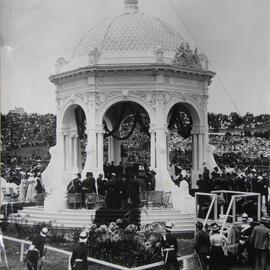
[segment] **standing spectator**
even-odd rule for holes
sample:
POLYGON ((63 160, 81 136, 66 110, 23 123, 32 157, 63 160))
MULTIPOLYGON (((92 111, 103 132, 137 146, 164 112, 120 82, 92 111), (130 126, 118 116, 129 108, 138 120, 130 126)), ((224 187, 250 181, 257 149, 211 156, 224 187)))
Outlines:
POLYGON ((213 270, 224 270, 228 269, 226 259, 227 259, 224 253, 224 251, 223 247, 228 243, 228 239, 222 234, 220 234, 220 227, 216 224, 215 223, 212 229, 212 233, 210 237, 211 246, 210 257, 210 269, 213 270))
POLYGON ((86 177, 82 182, 82 189, 84 194, 87 193, 98 193, 96 192, 95 177, 94 179, 93 174, 92 172, 88 172, 86 173, 86 177))
POLYGON ((255 226, 252 232, 250 241, 251 245, 255 250, 255 270, 266 270, 266 266, 269 249, 270 239, 270 229, 266 226, 269 226, 270 222, 270 220, 265 218, 261 218, 261 224, 257 226, 255 226))
POLYGON ((129 191, 129 185, 126 177, 122 177, 122 179, 120 185, 121 201, 121 209, 126 209, 128 205, 129 191))
POLYGON ((78 246, 75 247, 72 253, 71 259, 70 261, 72 270, 88 270, 88 263, 87 261, 88 249, 86 245, 87 241, 87 235, 85 231, 84 231, 80 233, 78 246))
POLYGON ((208 232, 205 231, 202 223, 198 221, 196 225, 198 232, 196 236, 194 246, 194 250, 198 255, 201 265, 202 270, 206 270, 207 268, 208 262, 208 258, 210 254, 210 249, 211 243, 210 245, 210 240, 208 232))
POLYGON ((35 179, 32 173, 29 173, 29 177, 27 181, 28 186, 26 196, 25 202, 35 202, 35 197, 36 193, 35 189, 36 183, 35 179))
POLYGON ((166 269, 170 269, 170 265, 172 265, 175 270, 177 270, 179 269, 179 265, 177 259, 178 246, 176 237, 175 236, 171 234, 172 228, 172 224, 171 222, 167 222, 165 225, 165 228, 166 232, 161 241, 161 249, 165 266, 166 269))
POLYGON ((107 184, 107 180, 103 177, 103 174, 99 174, 98 178, 97 179, 97 186, 98 194, 104 196, 106 195, 107 184))
POLYGON ((134 174, 131 178, 130 185, 130 192, 129 190, 131 202, 133 207, 139 207, 140 203, 140 197, 139 199, 140 193, 140 184, 136 176, 134 174))
POLYGON ((42 205, 44 201, 45 197, 45 192, 44 188, 41 183, 41 181, 38 177, 36 181, 35 192, 36 190, 35 200, 37 203, 37 205, 42 205))
POLYGON ((28 183, 26 177, 26 173, 22 171, 21 174, 22 178, 21 176, 20 190, 19 201, 24 203, 26 198, 27 189, 28 187, 28 183))

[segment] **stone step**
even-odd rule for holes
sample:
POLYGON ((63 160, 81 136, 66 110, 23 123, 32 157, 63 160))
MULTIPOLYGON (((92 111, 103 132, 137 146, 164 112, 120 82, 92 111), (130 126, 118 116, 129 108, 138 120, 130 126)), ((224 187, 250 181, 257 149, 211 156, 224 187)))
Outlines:
MULTIPOLYGON (((35 224, 38 222, 52 222, 52 225, 57 226, 68 228, 74 227, 77 228, 87 226, 91 224, 95 217, 96 210, 76 209, 62 209, 56 213, 52 213, 44 212, 43 207, 26 207, 22 210, 19 210, 18 213, 22 216, 26 216, 27 222, 29 224, 35 224)), ((182 214, 178 211, 173 209, 141 209, 141 225, 145 225, 157 221, 170 221, 174 224, 173 231, 178 232, 185 232, 194 231, 194 224, 195 220, 193 215, 187 214, 182 214)))

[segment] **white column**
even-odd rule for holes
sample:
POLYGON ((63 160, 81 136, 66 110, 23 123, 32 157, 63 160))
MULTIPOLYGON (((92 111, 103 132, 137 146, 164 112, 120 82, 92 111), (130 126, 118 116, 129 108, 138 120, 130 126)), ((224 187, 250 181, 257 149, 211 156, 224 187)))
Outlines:
POLYGON ((166 160, 167 168, 169 168, 170 161, 169 150, 169 132, 170 131, 166 130, 166 160))
POLYGON ((98 131, 98 168, 100 173, 103 172, 103 166, 104 160, 103 162, 104 152, 104 131, 98 131))
POLYGON ((112 137, 110 137, 112 136, 108 137, 108 161, 110 164, 112 160, 113 162, 113 152, 112 141, 112 137))
POLYGON ((74 135, 73 139, 74 141, 73 145, 74 149, 73 147, 74 151, 73 149, 74 155, 74 170, 77 172, 79 172, 78 159, 79 156, 78 153, 79 155, 78 150, 78 135, 74 135))
POLYGON ((67 153, 68 155, 67 146, 67 142, 66 144, 67 138, 67 134, 63 134, 62 136, 63 140, 62 141, 63 157, 64 170, 67 170, 67 153))
POLYGON ((156 129, 156 147, 157 151, 156 153, 157 163, 157 167, 161 169, 162 167, 162 169, 166 168, 167 171, 166 154, 166 127, 162 128, 160 128, 156 129))
POLYGON ((197 158, 198 153, 197 138, 197 134, 194 132, 192 135, 192 168, 193 170, 197 170, 198 166, 198 156, 197 158))
POLYGON ((150 140, 150 156, 151 166, 150 164, 151 169, 155 169, 156 167, 156 134, 154 130, 150 130, 151 139, 150 140))
POLYGON ((88 129, 87 131, 88 137, 88 141, 86 149, 87 157, 87 159, 85 165, 84 171, 87 172, 87 171, 94 172, 96 168, 96 130, 94 129, 88 129))
POLYGON ((198 169, 201 169, 202 168, 203 156, 203 135, 204 134, 200 133, 198 135, 198 169))
POLYGON ((70 171, 74 170, 74 151, 73 140, 73 136, 71 133, 68 138, 69 142, 69 155, 68 157, 69 161, 70 171))

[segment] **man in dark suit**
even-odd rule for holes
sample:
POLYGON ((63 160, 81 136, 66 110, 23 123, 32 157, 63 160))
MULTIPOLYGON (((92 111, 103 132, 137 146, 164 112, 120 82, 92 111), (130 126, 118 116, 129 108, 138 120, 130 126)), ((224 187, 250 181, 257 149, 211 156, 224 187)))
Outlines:
POLYGON ((82 182, 82 187, 83 193, 96 193, 95 177, 94 179, 93 174, 92 172, 88 172, 86 173, 86 177, 82 182))
POLYGON ((167 222, 165 225, 166 234, 164 235, 161 241, 161 250, 166 269, 170 269, 170 265, 172 265, 175 270, 177 270, 179 269, 179 265, 177 259, 178 246, 176 237, 175 236, 171 234, 172 228, 172 224, 171 222, 167 222))
POLYGON ((77 173, 77 177, 70 182, 67 189, 68 191, 68 193, 80 193, 82 192, 82 188, 81 175, 80 173, 77 173))
POLYGON ((251 245, 255 250, 255 270, 266 270, 267 257, 268 255, 270 240, 270 229, 268 228, 270 224, 270 219, 265 218, 261 218, 261 225, 255 226, 252 232, 250 241, 251 245))
MULTIPOLYGON (((43 227, 39 235, 38 235, 33 239, 32 244, 37 251, 38 249, 39 259, 39 264, 42 265, 45 259, 45 248, 46 238, 48 233, 48 229, 47 227, 43 227)), ((40 270, 41 268, 43 266, 40 266, 40 270)))
POLYGON ((82 182, 82 204, 85 206, 86 194, 89 193, 96 193, 95 179, 92 172, 88 172, 86 173, 86 177, 82 182))
POLYGON ((207 270, 208 260, 207 256, 208 257, 210 253, 210 246, 211 246, 209 234, 204 230, 203 225, 202 223, 198 221, 196 224, 196 226, 198 230, 198 232, 196 236, 194 246, 194 250, 198 255, 201 265, 202 270, 207 270))

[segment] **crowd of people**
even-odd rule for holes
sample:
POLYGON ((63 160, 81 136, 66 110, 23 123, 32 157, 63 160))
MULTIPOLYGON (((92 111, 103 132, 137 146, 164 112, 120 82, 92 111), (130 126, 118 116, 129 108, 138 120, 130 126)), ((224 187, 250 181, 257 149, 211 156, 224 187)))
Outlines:
POLYGON ((216 130, 221 129, 225 130, 228 129, 235 129, 239 128, 246 129, 251 129, 265 125, 270 122, 270 118, 269 114, 262 114, 254 116, 252 113, 246 113, 246 114, 242 116, 235 112, 233 112, 229 115, 227 115, 219 113, 208 113, 208 121, 210 129, 216 130))
POLYGON ((8 181, 3 178, 1 179, 2 183, 2 191, 1 189, 2 194, 1 198, 2 202, 10 203, 8 202, 29 203, 33 203, 37 205, 42 205, 44 201, 46 194, 44 185, 41 178, 41 174, 39 170, 34 170, 30 172, 25 172, 17 168, 14 175, 12 175, 12 178, 8 181))
POLYGON ((36 146, 44 146, 48 147, 55 144, 55 139, 56 119, 55 115, 51 114, 36 114, 38 113, 26 114, 9 113, 5 115, 1 115, 1 133, 2 151, 9 150, 17 149, 25 147, 36 146))
MULTIPOLYGON (((270 140, 264 138, 256 137, 249 137, 237 135, 229 134, 209 134, 209 144, 215 147, 213 153, 218 166, 221 167, 229 166, 233 167, 241 165, 244 166, 248 166, 251 164, 262 167, 269 167, 270 163, 270 140)), ((190 169, 192 162, 192 141, 190 137, 186 139, 181 138, 173 131, 170 136, 169 146, 170 148, 170 160, 173 160, 175 164, 182 167, 186 169, 190 169)))

